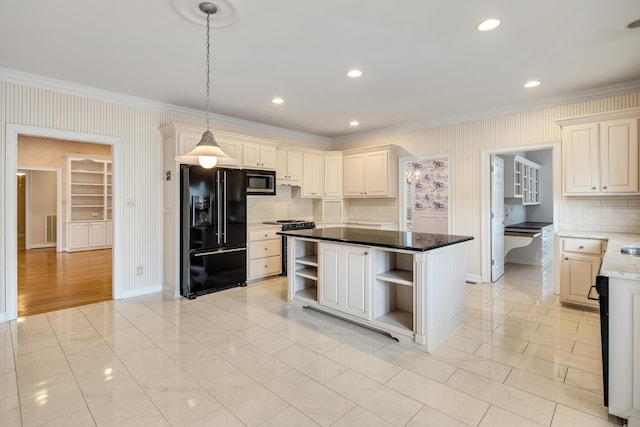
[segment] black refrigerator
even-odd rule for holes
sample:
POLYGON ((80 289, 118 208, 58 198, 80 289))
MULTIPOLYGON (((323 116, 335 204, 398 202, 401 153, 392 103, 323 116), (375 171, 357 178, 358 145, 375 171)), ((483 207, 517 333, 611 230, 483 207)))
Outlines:
POLYGON ((200 295, 246 284, 246 178, 243 170, 218 168, 206 169, 196 165, 181 165, 181 295, 191 299, 200 295))

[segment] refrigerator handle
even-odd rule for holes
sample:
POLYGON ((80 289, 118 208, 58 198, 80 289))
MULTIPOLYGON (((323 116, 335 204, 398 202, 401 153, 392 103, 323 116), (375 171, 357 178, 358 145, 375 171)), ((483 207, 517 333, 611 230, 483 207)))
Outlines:
POLYGON ((221 242, 221 222, 220 207, 221 203, 220 198, 221 191, 220 178, 220 172, 219 169, 216 173, 216 180, 217 192, 216 190, 217 198, 217 204, 216 208, 217 220, 217 243, 220 244, 221 242))
POLYGON ((223 190, 224 194, 223 203, 223 235, 224 243, 227 243, 227 171, 223 171, 223 190))

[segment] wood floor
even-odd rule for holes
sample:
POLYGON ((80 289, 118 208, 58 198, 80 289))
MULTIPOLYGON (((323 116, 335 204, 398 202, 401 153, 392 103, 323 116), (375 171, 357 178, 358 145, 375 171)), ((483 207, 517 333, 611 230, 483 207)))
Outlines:
POLYGON ((18 317, 63 309, 112 299, 112 249, 76 252, 56 252, 55 248, 41 248, 43 249, 18 250, 18 317))

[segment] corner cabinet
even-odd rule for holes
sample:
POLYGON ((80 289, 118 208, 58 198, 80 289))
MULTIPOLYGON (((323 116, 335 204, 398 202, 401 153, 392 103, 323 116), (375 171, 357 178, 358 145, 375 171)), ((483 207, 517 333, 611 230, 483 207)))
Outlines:
POLYGON ((113 205, 112 196, 112 178, 111 159, 104 157, 66 154, 67 184, 66 200, 67 208, 67 251, 77 251, 99 249, 111 247, 113 239, 112 235, 112 209, 113 205))
POLYGON ((398 160, 396 151, 392 148, 387 149, 367 152, 349 154, 345 153, 344 160, 344 198, 393 198, 398 196, 398 160))
POLYGON ((613 112, 609 114, 558 121, 562 126, 563 186, 563 195, 584 195, 639 194, 639 152, 638 125, 640 114, 640 108, 628 111, 613 112), (598 120, 598 118, 614 118, 610 120, 598 120), (632 117, 618 117, 631 114, 632 117))

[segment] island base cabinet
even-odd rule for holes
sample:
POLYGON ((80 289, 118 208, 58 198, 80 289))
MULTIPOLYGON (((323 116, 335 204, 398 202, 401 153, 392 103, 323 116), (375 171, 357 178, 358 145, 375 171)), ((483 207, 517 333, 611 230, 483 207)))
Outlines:
POLYGON ((615 278, 609 278, 609 413, 627 419, 629 427, 640 427, 640 327, 640 281, 615 278))
POLYGON ((454 244, 427 251, 415 251, 316 241, 310 238, 288 237, 288 260, 289 264, 288 285, 288 300, 303 307, 311 307, 324 312, 389 334, 403 344, 428 352, 432 351, 449 337, 464 322, 466 288, 465 281, 465 254, 464 245, 454 244))
POLYGON ((320 253, 319 261, 320 269, 320 277, 319 304, 331 308, 365 319, 370 319, 370 310, 368 274, 368 249, 356 246, 342 245, 326 243, 319 243, 320 253))

